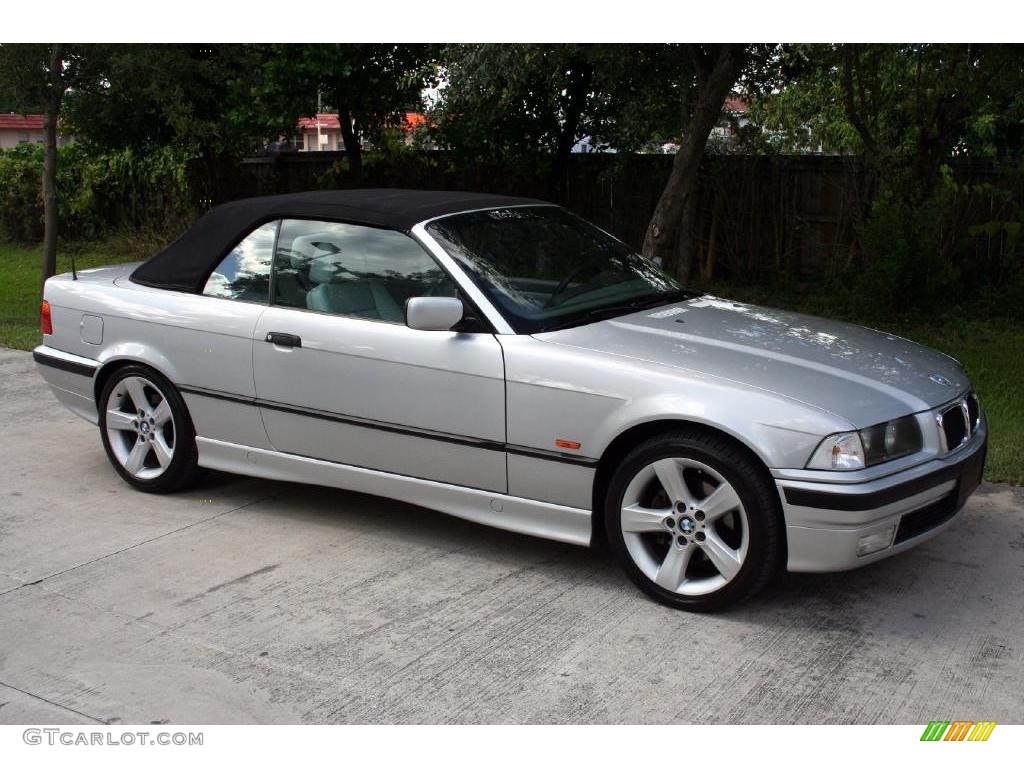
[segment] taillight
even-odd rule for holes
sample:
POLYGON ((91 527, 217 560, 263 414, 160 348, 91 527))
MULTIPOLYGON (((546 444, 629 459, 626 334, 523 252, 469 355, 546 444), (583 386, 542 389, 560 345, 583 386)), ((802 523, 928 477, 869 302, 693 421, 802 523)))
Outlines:
POLYGON ((48 301, 44 299, 41 304, 40 327, 43 334, 48 335, 52 335, 53 331, 50 305, 48 301))

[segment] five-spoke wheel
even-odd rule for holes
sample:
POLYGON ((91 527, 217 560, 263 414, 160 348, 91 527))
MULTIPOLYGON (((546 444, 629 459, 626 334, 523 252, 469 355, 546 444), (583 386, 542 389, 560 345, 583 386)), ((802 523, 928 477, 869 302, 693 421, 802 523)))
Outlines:
POLYGON ((731 484, 707 464, 687 457, 670 457, 657 460, 640 469, 627 486, 621 508, 621 526, 627 550, 635 563, 645 575, 666 590, 686 595, 705 594, 719 588, 736 577, 742 566, 748 547, 748 525, 745 511, 737 493, 731 484))
POLYGON ((129 376, 119 380, 109 393, 105 405, 105 423, 107 436, 115 457, 129 474, 140 479, 153 479, 165 472, 172 462, 175 448, 175 431, 169 403, 163 392, 150 380, 141 376, 129 376))
POLYGON ((144 366, 128 365, 115 371, 104 384, 99 399, 100 428, 104 446, 112 464, 122 477, 137 488, 154 492, 167 492, 181 489, 192 483, 198 474, 197 457, 193 428, 181 396, 164 377, 144 366))
POLYGON ((740 447, 718 434, 697 431, 663 434, 638 446, 625 458, 612 478, 606 500, 605 525, 609 543, 632 578, 651 595, 674 606, 700 610, 720 608, 749 596, 765 582, 777 565, 781 532, 777 499, 760 466, 740 447))

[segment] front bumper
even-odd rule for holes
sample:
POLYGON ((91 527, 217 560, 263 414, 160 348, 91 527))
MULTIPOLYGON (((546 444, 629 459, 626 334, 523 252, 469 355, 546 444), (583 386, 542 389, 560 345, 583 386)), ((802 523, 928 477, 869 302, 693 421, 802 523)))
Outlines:
POLYGON ((871 563, 910 548, 940 533, 957 519, 968 497, 981 481, 987 449, 987 427, 983 419, 966 446, 947 456, 869 482, 848 484, 776 480, 782 502, 787 534, 788 557, 787 570, 795 572, 822 572, 847 570, 871 563), (870 544, 879 549, 858 555, 858 548, 870 544))

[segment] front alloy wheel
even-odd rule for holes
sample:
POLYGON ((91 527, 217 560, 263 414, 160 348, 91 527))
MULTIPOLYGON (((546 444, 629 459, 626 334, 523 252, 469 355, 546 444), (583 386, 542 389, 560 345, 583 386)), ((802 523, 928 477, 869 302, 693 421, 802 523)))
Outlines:
POLYGON ((756 592, 777 568, 780 553, 781 527, 777 496, 750 454, 727 439, 712 433, 695 431, 664 434, 642 444, 629 454, 611 479, 604 518, 609 542, 630 577, 650 595, 667 604, 691 610, 714 610, 737 602, 756 592))
POLYGON ((655 461, 639 471, 627 487, 621 509, 621 527, 626 547, 634 562, 647 577, 666 590, 683 595, 704 595, 723 587, 737 576, 746 557, 749 542, 747 516, 739 497, 732 485, 708 465, 690 458, 670 457, 655 461))

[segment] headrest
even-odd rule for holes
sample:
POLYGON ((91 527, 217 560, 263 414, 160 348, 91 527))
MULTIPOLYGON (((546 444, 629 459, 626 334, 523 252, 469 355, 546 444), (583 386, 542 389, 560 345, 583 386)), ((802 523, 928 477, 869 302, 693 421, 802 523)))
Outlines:
POLYGON ((292 242, 290 256, 291 267, 295 269, 305 268, 312 260, 324 255, 339 253, 341 249, 330 233, 322 232, 295 237, 292 242))
POLYGON ((311 283, 321 284, 333 282, 349 273, 344 264, 345 258, 342 253, 321 255, 310 262, 309 279, 311 283))

